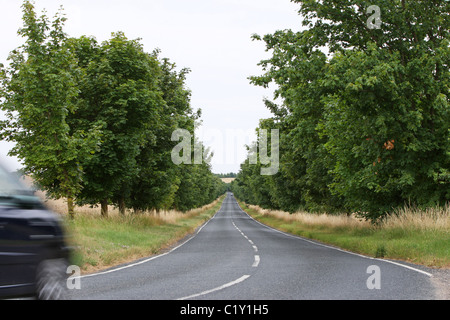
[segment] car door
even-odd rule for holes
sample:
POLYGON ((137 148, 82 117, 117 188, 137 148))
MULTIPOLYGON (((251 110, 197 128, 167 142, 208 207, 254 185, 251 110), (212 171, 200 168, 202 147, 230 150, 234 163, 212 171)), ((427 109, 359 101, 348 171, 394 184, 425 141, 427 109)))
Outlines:
POLYGON ((0 290, 19 291, 21 287, 32 286, 34 281, 34 272, 36 261, 36 255, 29 240, 29 229, 25 220, 15 216, 15 209, 0 204, 0 290))
POLYGON ((33 286, 36 260, 35 248, 30 240, 30 227, 23 210, 18 204, 17 197, 22 187, 19 184, 9 173, 0 166, 0 296, 21 294, 33 286))

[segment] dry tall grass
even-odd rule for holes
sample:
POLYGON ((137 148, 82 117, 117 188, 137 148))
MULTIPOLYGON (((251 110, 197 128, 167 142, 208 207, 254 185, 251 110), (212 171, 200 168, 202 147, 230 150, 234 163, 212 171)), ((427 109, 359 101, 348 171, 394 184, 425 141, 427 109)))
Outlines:
POLYGON ((382 222, 382 228, 396 228, 411 229, 425 231, 446 231, 450 233, 450 203, 448 203, 443 207, 433 207, 425 209, 420 209, 416 207, 406 207, 394 211, 394 213, 382 222))
POLYGON ((353 215, 349 216, 345 215, 314 214, 302 211, 291 214, 287 212, 276 210, 271 210, 260 208, 259 206, 249 205, 248 207, 254 210, 262 215, 270 215, 283 220, 287 222, 293 222, 291 221, 299 222, 305 225, 310 226, 344 227, 353 228, 364 228, 371 227, 370 222, 358 218, 353 215))
MULTIPOLYGON (((376 228, 389 229, 399 229, 397 228, 430 231, 446 231, 450 233, 450 203, 443 207, 435 207, 424 209, 413 207, 406 207, 396 210, 379 224, 376 228)), ((364 219, 359 218, 354 215, 345 215, 315 214, 300 211, 292 214, 282 211, 264 209, 254 205, 247 206, 262 215, 269 215, 283 220, 287 222, 295 221, 303 224, 307 226, 322 226, 334 228, 344 227, 349 229, 368 228, 375 228, 375 226, 368 221, 364 219)))
MULTIPOLYGON (((182 212, 175 210, 162 210, 157 212, 156 210, 151 211, 141 212, 138 216, 147 217, 155 224, 170 223, 176 223, 181 218, 189 218, 201 213, 215 206, 222 198, 215 199, 215 201, 200 208, 193 209, 186 212, 182 212)), ((68 215, 67 201, 63 199, 48 199, 44 191, 37 190, 35 193, 47 207, 54 212, 64 216, 68 215)), ((75 216, 80 215, 87 217, 100 217, 100 206, 94 206, 86 205, 84 206, 77 206, 75 209, 75 216)), ((110 205, 108 208, 108 217, 113 218, 117 217, 124 218, 120 213, 117 207, 110 205)), ((21 182, 32 189, 33 187, 33 180, 28 176, 23 176, 21 182)), ((133 216, 132 210, 127 210, 126 216, 133 216)))
MULTIPOLYGON (((155 210, 143 212, 138 215, 141 216, 146 216, 151 217, 155 220, 159 220, 163 223, 176 223, 179 219, 192 217, 213 207, 220 201, 220 197, 213 202, 202 207, 183 212, 175 210, 162 210, 158 212, 155 210)), ((42 194, 38 195, 41 197, 47 207, 51 210, 62 215, 68 215, 67 202, 62 199, 55 200, 51 199, 46 199, 42 194)), ((79 206, 75 208, 75 217, 79 215, 83 216, 100 217, 100 208, 86 205, 84 206, 79 206)), ((122 217, 117 207, 109 206, 108 209, 108 217, 113 218, 122 217)), ((134 215, 131 210, 127 210, 126 216, 132 216, 134 215)))
POLYGON ((393 210, 392 214, 375 224, 355 216, 318 214, 299 212, 292 214, 282 211, 268 210, 255 206, 245 206, 255 218, 277 229, 337 246, 347 250, 379 258, 387 258, 407 261, 435 268, 450 268, 450 203, 445 206, 425 209, 406 207, 397 210, 393 210))

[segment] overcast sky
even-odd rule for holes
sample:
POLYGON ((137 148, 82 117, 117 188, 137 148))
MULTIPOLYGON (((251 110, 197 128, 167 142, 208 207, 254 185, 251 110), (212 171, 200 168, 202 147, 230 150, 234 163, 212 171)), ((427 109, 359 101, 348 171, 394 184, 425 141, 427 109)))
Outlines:
MULTIPOLYGON (((214 151, 215 155, 212 162, 214 173, 238 172, 240 164, 246 157, 244 146, 254 140, 254 131, 261 118, 266 118, 271 116, 262 101, 265 96, 271 98, 272 91, 250 85, 247 78, 252 75, 259 75, 263 73, 257 63, 268 56, 263 42, 251 40, 251 35, 255 33, 263 35, 282 29, 301 30, 301 19, 297 12, 299 5, 286 0, 93 0, 36 0, 36 7, 39 14, 44 8, 51 19, 62 4, 67 19, 65 30, 69 36, 78 37, 82 35, 93 36, 100 42, 109 39, 112 32, 123 31, 129 39, 140 38, 146 52, 150 52, 155 48, 161 48, 161 57, 167 57, 180 68, 190 68, 191 72, 188 76, 187 85, 192 92, 192 107, 196 109, 201 108, 203 125, 198 134, 199 138, 214 151)), ((0 27, 2 31, 0 51, 0 63, 6 64, 8 53, 24 41, 16 34, 22 23, 21 0, 0 0, 0 9, 2 13, 0 27)), ((11 145, 0 141, 0 156, 2 163, 13 170, 19 167, 17 160, 5 157, 11 145)))

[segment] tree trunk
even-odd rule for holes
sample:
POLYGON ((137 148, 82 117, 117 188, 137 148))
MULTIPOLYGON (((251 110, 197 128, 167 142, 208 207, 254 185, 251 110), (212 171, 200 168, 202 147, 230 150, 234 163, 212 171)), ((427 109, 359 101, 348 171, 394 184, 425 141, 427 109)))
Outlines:
POLYGON ((108 216, 108 201, 109 200, 105 199, 101 201, 101 216, 107 218, 108 216))
POLYGON ((119 200, 119 211, 121 215, 125 215, 125 211, 126 209, 125 205, 125 201, 123 197, 122 196, 119 200))
POLYGON ((74 205, 73 198, 71 197, 67 197, 68 214, 69 214, 70 219, 74 219, 75 212, 74 207, 75 207, 74 205))

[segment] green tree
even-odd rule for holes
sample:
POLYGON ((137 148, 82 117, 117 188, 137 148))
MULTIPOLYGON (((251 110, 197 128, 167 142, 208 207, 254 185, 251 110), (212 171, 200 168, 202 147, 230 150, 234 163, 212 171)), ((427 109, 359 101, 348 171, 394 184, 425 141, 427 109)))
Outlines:
POLYGON ((82 192, 79 198, 79 202, 94 205, 100 203, 102 215, 107 216, 108 203, 113 202, 124 212, 126 199, 130 197, 132 186, 140 171, 138 159, 143 147, 156 141, 155 129, 159 124, 160 116, 164 103, 158 84, 161 72, 159 64, 155 57, 144 52, 142 46, 138 40, 128 40, 123 33, 119 32, 113 34, 111 39, 99 45, 94 39, 83 37, 79 39, 71 39, 72 45, 78 57, 79 65, 84 71, 84 76, 80 86, 79 96, 80 100, 79 112, 70 119, 73 128, 84 128, 94 121, 102 123, 102 146, 98 152, 84 162, 85 173, 82 192))
POLYGON ((158 82, 158 87, 161 92, 164 105, 158 121, 153 128, 156 139, 148 140, 142 148, 137 160, 141 171, 133 181, 131 193, 127 205, 137 211, 168 209, 172 207, 181 182, 181 169, 171 161, 171 152, 175 144, 171 139, 172 131, 181 128, 193 132, 194 124, 200 115, 200 111, 194 112, 190 103, 191 92, 186 87, 186 77, 189 72, 188 68, 176 71, 176 64, 165 58, 159 59, 160 50, 155 50, 152 54, 159 62, 161 71, 158 82))
POLYGON ((1 139, 17 142, 10 154, 18 156, 24 162, 25 170, 53 197, 68 197, 69 214, 73 217, 74 203, 96 205, 100 203, 102 216, 107 216, 108 203, 117 205, 123 214, 127 206, 136 210, 179 208, 188 209, 205 204, 213 200, 225 190, 224 184, 212 174, 208 163, 178 166, 171 161, 171 152, 175 144, 171 139, 173 130, 181 128, 193 132, 201 112, 192 110, 190 103, 190 93, 185 84, 189 69, 176 70, 176 66, 167 59, 159 59, 159 49, 150 54, 146 53, 138 40, 128 40, 122 32, 113 33, 111 39, 100 44, 93 37, 67 38, 62 29, 65 19, 60 11, 51 25, 45 15, 37 19, 33 6, 28 0, 23 4, 24 14, 24 26, 18 33, 26 38, 26 43, 10 54, 11 66, 7 69, 1 66, 1 109, 7 112, 7 120, 0 122, 1 139))
MULTIPOLYGON (((212 202, 218 197, 225 192, 227 188, 225 183, 223 182, 211 172, 210 158, 213 156, 207 152, 201 164, 183 164, 179 165, 179 170, 180 184, 175 197, 174 208, 183 211, 185 211, 205 205, 212 202)), ((205 148, 200 142, 194 141, 193 146, 196 142, 201 148, 205 148)))
MULTIPOLYGON (((449 78, 449 2, 441 1, 388 1, 379 3, 382 23, 379 30, 370 29, 363 23, 365 3, 358 1, 350 19, 338 14, 341 4, 336 1, 317 10, 319 18, 327 19, 327 27, 314 25, 314 31, 328 29, 328 43, 335 48, 335 53, 324 76, 323 84, 329 94, 323 97, 326 113, 321 132, 328 140, 325 146, 334 157, 335 162, 332 168, 333 182, 330 186, 332 191, 344 197, 346 206, 350 211, 360 211, 367 217, 374 219, 388 212, 394 207, 410 202, 423 206, 443 204, 450 199, 448 173, 450 162, 449 128, 450 116, 448 104, 449 78), (343 36, 344 32, 352 36, 343 36)), ((305 11, 311 13, 310 8, 304 6, 305 11)))
POLYGON ((299 191, 297 199, 284 198, 283 208, 292 200, 293 207, 299 205, 314 210, 346 209, 350 212, 359 211, 368 218, 376 219, 396 207, 408 202, 423 206, 443 204, 450 199, 449 179, 450 155, 448 94, 449 90, 449 2, 436 0, 426 1, 377 1, 380 14, 379 28, 372 28, 368 1, 361 0, 293 1, 299 4, 305 30, 300 32, 286 30, 262 37, 255 35, 253 39, 266 41, 267 51, 272 51, 272 57, 260 63, 265 74, 250 78, 253 84, 266 87, 271 83, 276 84, 275 98, 281 98, 282 104, 265 101, 283 133, 281 137, 282 156, 279 176, 268 180, 264 188, 280 195, 293 188, 299 191))
POLYGON ((80 75, 76 58, 66 45, 66 36, 63 29, 65 19, 60 11, 51 24, 45 14, 38 18, 31 1, 23 1, 23 26, 18 33, 26 39, 24 45, 11 52, 9 59, 11 63, 8 69, 2 69, 1 109, 5 111, 8 119, 1 123, 1 138, 16 143, 9 155, 16 156, 22 161, 25 173, 31 175, 35 182, 48 192, 51 197, 67 197, 69 215, 73 216, 74 212, 73 200, 77 197, 81 189, 83 170, 81 159, 85 159, 96 150, 99 140, 99 128, 92 124, 81 130, 71 130, 66 119, 78 111, 77 104, 78 93, 77 82, 80 75))
POLYGON ((309 32, 296 33, 286 30, 262 37, 254 34, 253 39, 265 41, 267 51, 273 51, 272 57, 259 63, 265 72, 262 76, 256 76, 250 77, 251 83, 259 86, 268 87, 273 81, 277 86, 274 99, 282 100, 281 104, 266 99, 265 103, 274 115, 273 119, 280 131, 280 173, 272 178, 273 199, 277 199, 278 207, 284 210, 293 211, 301 208, 313 211, 330 211, 337 205, 337 201, 330 193, 328 186, 330 180, 327 167, 328 158, 324 149, 325 138, 320 136, 316 129, 323 116, 324 108, 321 100, 325 92, 321 82, 327 63, 327 56, 319 48, 315 48, 309 32))

